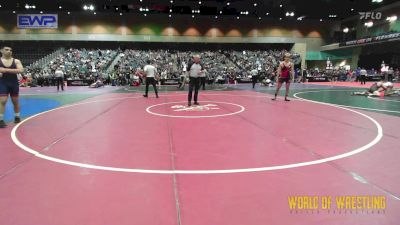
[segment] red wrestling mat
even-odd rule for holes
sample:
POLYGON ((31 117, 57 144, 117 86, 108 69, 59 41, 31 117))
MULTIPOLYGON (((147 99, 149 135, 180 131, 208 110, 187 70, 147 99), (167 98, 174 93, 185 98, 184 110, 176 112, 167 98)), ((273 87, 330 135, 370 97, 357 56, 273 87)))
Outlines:
POLYGON ((0 224, 119 224, 189 224, 193 225, 216 224, 242 225, 289 224, 336 224, 392 224, 399 220, 400 201, 395 198, 400 185, 394 178, 400 175, 397 160, 400 156, 397 150, 399 134, 394 133, 393 119, 397 118, 379 114, 361 113, 331 106, 303 101, 271 101, 270 96, 246 91, 210 92, 200 94, 200 106, 187 107, 185 94, 167 94, 158 98, 144 98, 139 95, 115 94, 93 98, 78 104, 54 110, 29 119, 11 132, 11 127, 1 133, 0 139, 7 149, 2 148, 0 198, 0 224), (321 210, 317 211, 290 210, 288 196, 358 196, 362 195, 385 196, 387 206, 384 211, 345 212, 321 210), (15 146, 10 138, 10 133, 15 134, 14 142, 31 153, 26 152, 15 146))

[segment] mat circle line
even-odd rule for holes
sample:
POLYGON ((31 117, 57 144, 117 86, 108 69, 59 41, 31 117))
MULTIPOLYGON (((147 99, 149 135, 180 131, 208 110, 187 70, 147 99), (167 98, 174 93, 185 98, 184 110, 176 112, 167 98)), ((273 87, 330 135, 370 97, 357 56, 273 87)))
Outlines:
POLYGON ((381 109, 369 108, 353 106, 337 104, 332 103, 328 103, 317 101, 315 101, 299 97, 298 95, 300 94, 311 93, 330 92, 339 91, 349 91, 347 90, 320 90, 316 91, 310 91, 298 92, 293 95, 296 99, 301 100, 306 100, 310 102, 324 104, 328 104, 333 106, 349 108, 355 109, 359 109, 372 111, 385 112, 396 113, 400 113, 400 111, 386 110, 381 109))
MULTIPOLYGON (((331 104, 304 99, 297 97, 300 100, 316 104, 320 104, 342 109, 355 113, 364 117, 373 122, 377 129, 377 134, 375 138, 365 145, 351 151, 337 155, 325 158, 309 161, 275 166, 259 167, 253 168, 231 169, 209 170, 161 170, 143 169, 123 168, 103 166, 88 164, 65 160, 41 154, 41 153, 33 149, 32 149, 20 142, 16 135, 18 128, 28 121, 36 117, 53 111, 76 106, 80 105, 100 102, 133 98, 140 98, 138 97, 126 97, 124 98, 115 98, 74 104, 61 107, 40 113, 27 118, 13 128, 11 132, 11 137, 14 143, 23 150, 39 158, 62 164, 84 168, 118 172, 136 173, 157 174, 219 174, 242 173, 269 171, 287 169, 295 168, 320 164, 352 156, 367 150, 379 142, 383 136, 383 128, 378 122, 371 117, 360 112, 350 109, 331 104)), ((239 97, 241 95, 234 95, 239 97)), ((249 96, 248 94, 243 96, 249 96)))

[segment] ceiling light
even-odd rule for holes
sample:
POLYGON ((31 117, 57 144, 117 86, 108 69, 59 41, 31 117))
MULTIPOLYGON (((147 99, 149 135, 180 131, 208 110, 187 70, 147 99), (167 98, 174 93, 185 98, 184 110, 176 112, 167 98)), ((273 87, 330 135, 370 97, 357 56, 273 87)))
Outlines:
POLYGON ((43 11, 40 11, 40 14, 43 14, 43 11))
POLYGON ((25 6, 25 9, 29 9, 30 7, 27 3, 25 6))
POLYGON ((57 7, 60 9, 62 9, 62 6, 57 7))
POLYGON ((83 8, 84 10, 88 10, 88 6, 86 5, 84 5, 83 8))
POLYGON ((395 15, 393 16, 387 17, 387 19, 386 20, 390 22, 393 22, 397 20, 397 16, 395 15))
POLYGON ((261 20, 263 18, 260 17, 257 19, 261 20))
POLYGON ((238 21, 240 18, 241 17, 237 17, 238 21))
POLYGON ((16 12, 17 11, 13 11, 14 15, 16 12))
POLYGON ((89 10, 93 11, 94 10, 94 6, 92 5, 90 5, 89 8, 89 10))
POLYGON ((321 23, 323 20, 324 19, 320 19, 321 23))
POLYGON ((364 25, 369 28, 370 27, 374 26, 373 25, 373 22, 371 21, 367 22, 364 24, 364 25))
POLYGON ((192 15, 192 19, 193 18, 196 16, 192 15))
POLYGON ((67 12, 68 16, 70 13, 71 12, 67 12))
POLYGON ((94 15, 96 15, 96 12, 94 12, 94 15))
POLYGON ((217 17, 219 16, 215 16, 215 19, 219 18, 217 17))
POLYGON ((169 12, 172 12, 174 10, 170 9, 169 12))
POLYGON ((349 31, 349 27, 348 29, 347 27, 343 29, 344 34, 345 33, 348 33, 349 31))
POLYGON ((148 14, 144 14, 145 18, 147 15, 148 14))
POLYGON ((121 16, 124 14, 120 13, 120 17, 121 16))
POLYGON ((258 6, 257 5, 257 3, 254 3, 254 7, 258 6))
POLYGON ((266 15, 269 15, 269 12, 267 12, 266 15))
POLYGON ((170 18, 173 16, 170 14, 169 17, 170 18))
POLYGON ((284 7, 282 6, 284 5, 280 4, 280 8, 284 7))
POLYGON ((287 18, 289 16, 293 17, 295 15, 294 12, 286 12, 285 16, 286 14, 287 18))
POLYGON ((228 7, 230 4, 230 2, 227 2, 228 7))
POLYGON ((202 2, 201 1, 198 2, 201 6, 202 2))

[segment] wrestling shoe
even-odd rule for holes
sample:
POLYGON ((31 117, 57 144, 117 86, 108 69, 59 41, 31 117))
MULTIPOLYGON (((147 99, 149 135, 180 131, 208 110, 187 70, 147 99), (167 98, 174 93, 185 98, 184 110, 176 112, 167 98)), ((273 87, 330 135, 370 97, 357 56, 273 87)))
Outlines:
POLYGON ((0 123, 0 128, 4 128, 7 127, 6 122, 5 124, 4 120, 1 120, 0 123))
POLYGON ((17 117, 17 115, 14 119, 14 123, 17 124, 21 122, 21 121, 20 117, 17 117))

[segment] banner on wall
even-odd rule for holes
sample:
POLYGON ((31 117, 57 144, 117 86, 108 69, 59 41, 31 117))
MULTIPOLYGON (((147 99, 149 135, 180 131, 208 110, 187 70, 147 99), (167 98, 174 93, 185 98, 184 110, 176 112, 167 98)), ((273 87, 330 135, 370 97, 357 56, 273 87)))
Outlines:
POLYGON ((342 46, 352 46, 365 44, 369 43, 373 43, 377 42, 386 41, 398 39, 400 38, 400 32, 396 32, 398 33, 394 33, 377 36, 368 38, 364 38, 356 40, 344 42, 339 44, 340 48, 342 46))
POLYGON ((35 29, 44 28, 57 29, 58 27, 58 15, 56 14, 18 14, 17 17, 17 27, 20 29, 35 29))

